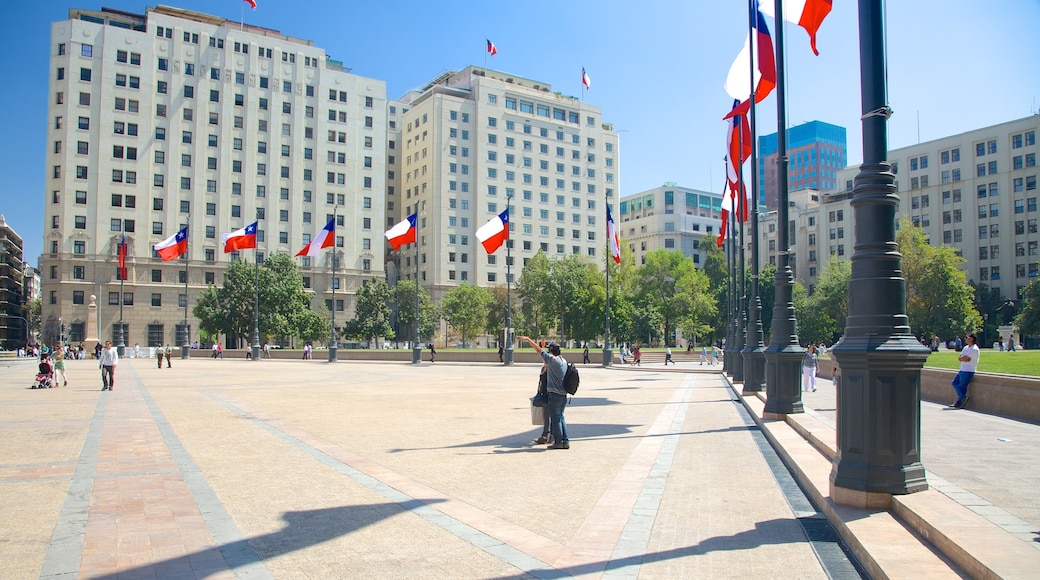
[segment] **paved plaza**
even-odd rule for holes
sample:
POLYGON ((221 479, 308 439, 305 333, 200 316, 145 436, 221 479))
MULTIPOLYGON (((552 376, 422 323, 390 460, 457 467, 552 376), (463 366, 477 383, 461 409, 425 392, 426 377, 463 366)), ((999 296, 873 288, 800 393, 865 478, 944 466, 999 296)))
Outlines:
MULTIPOLYGON (((5 578, 678 578, 855 578, 860 574, 721 373, 688 363, 662 368, 582 368, 582 386, 566 413, 572 448, 555 451, 531 444, 541 428, 531 425, 528 399, 535 391, 538 365, 358 363, 288 360, 173 360, 173 367, 158 369, 151 359, 121 360, 113 392, 103 392, 95 361, 71 362, 69 387, 30 391, 35 364, 4 361, 0 374, 0 575, 5 578)), ((1040 525, 1037 457, 1040 427, 967 411, 951 413, 925 402, 923 413, 925 461, 933 487, 1001 511, 994 516, 1016 530, 1023 545, 1033 544, 1040 525)), ((822 380, 819 392, 807 394, 808 415, 822 423, 833 420, 834 386, 822 380)))

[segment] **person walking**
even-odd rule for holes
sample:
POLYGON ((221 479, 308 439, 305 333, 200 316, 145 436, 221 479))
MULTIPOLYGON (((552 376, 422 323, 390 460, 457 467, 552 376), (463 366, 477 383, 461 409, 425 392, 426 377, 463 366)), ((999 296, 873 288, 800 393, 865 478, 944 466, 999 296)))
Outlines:
POLYGON ((211 358, 216 359, 218 354, 218 348, 217 343, 214 343, 211 347, 211 358))
POLYGON ((155 355, 157 362, 157 368, 162 369, 162 364, 164 357, 164 351, 163 346, 161 344, 155 347, 155 355))
POLYGON ((554 443, 548 449, 569 449, 569 440, 564 416, 568 395, 564 387, 564 378, 567 368, 567 361, 561 356, 560 345, 550 342, 543 348, 531 338, 526 336, 519 336, 518 339, 525 341, 538 353, 546 367, 546 372, 548 399, 548 408, 550 419, 550 430, 554 443))
POLYGON ((102 391, 108 390, 110 391, 114 389, 114 373, 119 359, 117 349, 111 345, 111 341, 106 341, 104 348, 100 351, 99 362, 99 368, 101 371, 103 386, 102 391))
POLYGON ((707 361, 707 350, 706 346, 702 345, 701 352, 700 365, 704 365, 707 361))
POLYGON ((816 349, 815 345, 810 345, 803 356, 802 363, 802 392, 814 392, 817 390, 816 385, 816 376, 818 368, 818 356, 815 351, 816 349))
POLYGON ((165 357, 167 365, 167 368, 172 368, 171 359, 172 361, 172 349, 168 343, 165 347, 165 357))
POLYGON ((583 353, 583 364, 590 364, 591 362, 589 355, 589 350, 587 342, 585 344, 584 342, 583 353))
POLYGON ((435 362, 436 351, 434 345, 431 341, 431 343, 429 343, 429 348, 431 353, 431 357, 429 362, 435 362))
MULTIPOLYGON (((666 356, 664 364, 666 367, 670 361, 673 365, 676 364, 672 358, 672 352, 670 347, 666 345, 666 349, 665 356, 666 356)), ((702 359, 702 365, 703 363, 703 357, 702 359)))
POLYGON ((958 399, 949 406, 958 409, 964 408, 969 400, 968 391, 968 387, 975 373, 979 361, 980 353, 979 349, 976 344, 976 335, 970 332, 965 338, 965 345, 962 349, 958 359, 961 363, 959 371, 953 380, 951 384, 955 391, 958 399))
POLYGON ((66 353, 64 348, 57 348, 54 357, 53 385, 57 387, 62 386, 68 386, 65 364, 66 353), (59 377, 61 380, 59 383, 59 377))
POLYGON ((139 343, 135 343, 134 350, 134 358, 140 358, 140 348, 139 343))
POLYGON ((498 350, 498 355, 500 363, 504 362, 504 358, 503 357, 504 353, 504 349, 502 345, 500 344, 499 343, 498 350))
POLYGON ((217 343, 217 358, 222 359, 223 359, 223 348, 221 343, 217 343))
POLYGON ((270 344, 265 342, 262 349, 263 351, 263 358, 271 359, 270 348, 270 344))
POLYGON ((711 366, 718 364, 718 349, 713 343, 711 351, 711 366))

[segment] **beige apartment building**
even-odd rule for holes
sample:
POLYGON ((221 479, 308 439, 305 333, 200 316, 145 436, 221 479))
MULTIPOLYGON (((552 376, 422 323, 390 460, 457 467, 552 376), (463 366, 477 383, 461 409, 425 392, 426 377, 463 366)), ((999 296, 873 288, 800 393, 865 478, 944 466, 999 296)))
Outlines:
POLYGON ((546 83, 498 71, 471 66, 463 70, 443 73, 421 88, 387 104, 387 226, 418 212, 418 247, 410 245, 387 255, 389 278, 415 279, 417 258, 419 279, 437 302, 450 289, 464 283, 482 286, 506 285, 507 264, 506 247, 489 256, 475 237, 475 230, 509 207, 511 278, 518 279, 524 264, 540 250, 552 259, 575 254, 601 265, 605 264, 605 203, 616 204, 619 165, 618 138, 611 123, 604 122, 600 108, 554 90, 546 83))
POLYGON ((705 235, 717 236, 721 222, 722 193, 708 192, 679 186, 673 183, 667 183, 660 187, 623 197, 620 201, 620 207, 615 216, 622 245, 627 246, 637 265, 645 264, 645 254, 655 249, 681 250, 684 255, 691 258, 696 267, 703 267, 706 249, 700 244, 705 235))
MULTIPOLYGON (((195 12, 159 6, 140 14, 111 10, 70 10, 69 19, 52 24, 50 45, 44 246, 41 258, 43 328, 63 320, 72 343, 84 340, 90 295, 97 295, 100 340, 114 338, 121 304, 127 345, 181 344, 184 311, 209 284, 219 284, 230 259, 255 260, 277 253, 295 254, 336 212, 336 304, 332 304, 332 252, 299 261, 305 285, 315 294, 312 301, 351 315, 354 291, 365 279, 384 277, 383 238, 385 220, 387 100, 385 82, 355 75, 314 43, 275 31, 195 12), (220 236, 258 220, 258 249, 224 255, 220 236), (163 263, 151 247, 188 225, 188 253, 181 259, 163 263), (121 290, 117 275, 117 246, 124 233, 128 242, 128 276, 121 290)), ((189 309, 190 340, 199 340, 198 326, 189 309)))
MULTIPOLYGON (((934 244, 954 245, 965 259, 964 267, 969 281, 998 290, 1003 298, 1020 299, 1023 288, 1038 276, 1040 234, 1038 230, 1037 135, 1040 131, 1040 114, 890 151, 901 201, 898 216, 921 226, 934 244)), ((852 191, 858 165, 837 172, 841 190, 824 192, 805 190, 790 194, 793 263, 796 278, 811 288, 830 254, 851 259, 854 241, 852 191)), ((762 263, 776 263, 776 212, 761 216, 762 263)))

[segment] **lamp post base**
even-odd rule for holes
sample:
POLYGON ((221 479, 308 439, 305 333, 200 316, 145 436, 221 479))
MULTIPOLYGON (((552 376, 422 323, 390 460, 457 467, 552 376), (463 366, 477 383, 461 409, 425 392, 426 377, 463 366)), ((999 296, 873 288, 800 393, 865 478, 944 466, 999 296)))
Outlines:
POLYGON ((422 350, 421 346, 416 345, 412 351, 412 364, 421 364, 422 350))
POLYGON ((612 348, 603 348, 603 366, 608 367, 612 366, 612 348))
POLYGON ((504 349, 504 360, 503 365, 510 366, 514 364, 514 356, 515 352, 514 348, 510 345, 504 349))
POLYGON ((190 357, 190 345, 185 344, 181 346, 181 358, 182 360, 189 359, 190 357))
POLYGON ((335 344, 330 344, 328 351, 328 362, 332 363, 338 361, 338 346, 335 344))

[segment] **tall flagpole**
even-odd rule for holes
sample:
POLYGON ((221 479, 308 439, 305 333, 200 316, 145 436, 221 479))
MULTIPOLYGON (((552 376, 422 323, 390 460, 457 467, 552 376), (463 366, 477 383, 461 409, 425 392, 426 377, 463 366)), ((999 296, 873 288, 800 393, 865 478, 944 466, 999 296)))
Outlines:
MULTIPOLYGON (((750 299, 747 305, 748 317, 744 355, 745 377, 742 392, 747 393, 757 392, 765 390, 765 353, 764 332, 762 322, 762 308, 759 290, 760 263, 759 200, 757 169, 757 137, 755 96, 752 92, 750 96, 749 118, 751 141, 751 209, 751 258, 752 266, 750 299)), ((749 62, 749 78, 753 81, 756 68, 757 51, 751 51, 749 62)), ((757 17, 756 0, 749 0, 749 35, 753 33, 750 17, 757 17)))
MULTIPOLYGON (((509 236, 509 229, 513 219, 510 217, 505 225, 507 229, 506 249, 507 267, 507 302, 505 316, 505 337, 504 364, 508 366, 514 364, 514 357, 513 334, 511 324, 511 251, 512 241, 509 236)), ((512 194, 507 194, 507 217, 511 212, 511 206, 512 194)))
POLYGON ((735 271, 736 293, 734 297, 738 310, 735 319, 735 337, 733 366, 731 368, 734 383, 743 383, 745 379, 744 372, 744 349, 746 342, 746 297, 745 220, 743 219, 746 208, 746 198, 743 177, 743 165, 740 160, 743 148, 743 133, 741 125, 741 115, 736 115, 733 120, 737 125, 738 143, 737 160, 730 159, 730 163, 737 163, 737 179, 735 207, 735 221, 734 226, 738 231, 738 249, 735 253, 737 270, 735 271))
MULTIPOLYGON (((612 257, 612 238, 610 230, 610 223, 608 218, 607 227, 607 249, 605 257, 606 287, 605 320, 605 338, 603 352, 603 366, 608 367, 612 366, 612 352, 610 340, 610 274, 612 257)), ((609 217, 609 202, 605 194, 605 201, 607 214, 609 217)))
MULTIPOLYGON (((123 307, 124 301, 123 297, 124 283, 124 271, 122 267, 117 267, 118 273, 120 280, 119 313, 119 321, 117 337, 117 351, 119 356, 123 358, 125 351, 125 345, 123 313, 123 307)), ((117 254, 127 251, 124 246, 125 240, 124 222, 121 218, 120 223, 121 240, 117 254)), ((125 256, 121 260, 125 265, 125 256)))
MULTIPOLYGON (((254 330, 251 350, 254 361, 259 361, 261 354, 260 339, 258 323, 259 315, 259 249, 258 242, 254 248, 255 266, 255 285, 254 308, 254 330)), ((257 224, 259 219, 259 211, 257 210, 256 214, 257 224)), ((258 236, 258 232, 254 232, 254 236, 258 236)))
POLYGON ((419 246, 420 238, 418 233, 419 219, 419 209, 420 205, 417 201, 416 206, 416 222, 415 226, 416 230, 415 248, 415 340, 413 346, 413 350, 412 363, 417 365, 421 363, 422 349, 420 342, 420 294, 419 271, 419 246))
POLYGON ((330 285, 332 286, 332 298, 330 339, 328 351, 328 362, 337 362, 338 358, 338 345, 335 320, 336 304, 336 291, 338 283, 336 278, 338 261, 336 239, 337 216, 338 206, 334 206, 333 223, 333 248, 331 258, 331 262, 332 276, 330 285))
MULTIPOLYGON (((188 264, 190 260, 190 253, 186 250, 187 255, 184 264, 185 296, 184 314, 183 337, 184 337, 181 348, 181 360, 190 358, 190 333, 188 325, 188 306, 189 302, 188 287, 188 264)), ((190 213, 186 221, 186 232, 190 231, 190 213)), ((187 243, 191 236, 187 236, 186 243, 187 243)))

